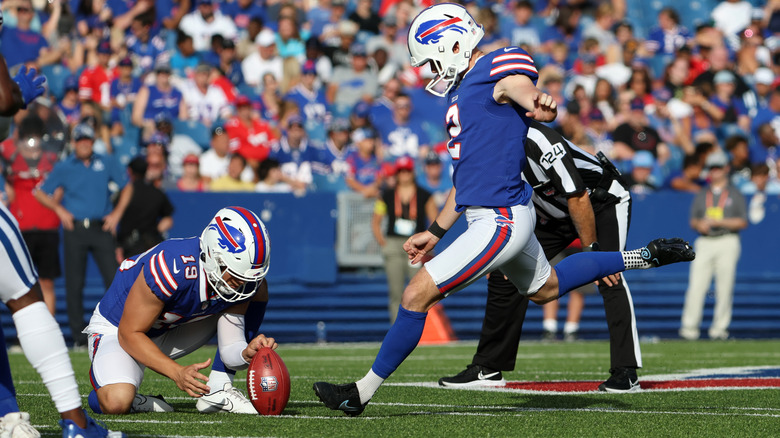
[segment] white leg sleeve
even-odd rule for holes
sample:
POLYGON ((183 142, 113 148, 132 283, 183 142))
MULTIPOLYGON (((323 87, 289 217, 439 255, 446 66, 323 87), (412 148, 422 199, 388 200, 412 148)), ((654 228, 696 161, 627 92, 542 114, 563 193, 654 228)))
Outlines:
POLYGON ((50 394, 58 411, 63 412, 82 407, 81 400, 74 373, 62 333, 57 323, 43 302, 37 302, 16 312, 12 315, 20 343, 27 359, 40 375, 50 394))

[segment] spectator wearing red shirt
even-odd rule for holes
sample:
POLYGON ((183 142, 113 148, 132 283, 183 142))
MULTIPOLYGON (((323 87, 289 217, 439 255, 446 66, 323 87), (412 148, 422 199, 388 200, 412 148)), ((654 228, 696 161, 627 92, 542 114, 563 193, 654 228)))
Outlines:
POLYGON ((111 106, 110 94, 111 78, 110 70, 108 64, 112 52, 109 40, 103 40, 97 45, 96 52, 95 63, 87 67, 81 74, 79 78, 79 97, 81 101, 92 101, 98 104, 106 111, 110 110, 111 106))
POLYGON ((256 169, 260 162, 268 157, 272 143, 277 137, 271 126, 253 113, 251 102, 247 96, 239 96, 236 101, 236 116, 229 119, 225 126, 227 132, 230 139, 230 148, 232 152, 237 153, 245 157, 252 168, 256 169))
POLYGON ((40 284, 46 306, 53 316, 55 309, 54 279, 61 275, 59 255, 59 218, 53 211, 40 204, 33 194, 37 186, 49 173, 58 159, 56 152, 42 150, 42 139, 46 131, 44 121, 35 115, 30 115, 21 121, 18 131, 18 139, 10 138, 0 144, 0 151, 6 164, 7 191, 10 210, 17 220, 35 266, 40 276, 40 284))

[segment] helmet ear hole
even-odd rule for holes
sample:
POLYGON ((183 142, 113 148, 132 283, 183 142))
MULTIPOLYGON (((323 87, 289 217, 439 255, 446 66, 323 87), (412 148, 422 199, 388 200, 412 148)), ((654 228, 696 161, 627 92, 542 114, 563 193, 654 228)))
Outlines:
POLYGON ((454 54, 458 54, 460 51, 460 43, 456 41, 452 48, 452 53, 454 54))

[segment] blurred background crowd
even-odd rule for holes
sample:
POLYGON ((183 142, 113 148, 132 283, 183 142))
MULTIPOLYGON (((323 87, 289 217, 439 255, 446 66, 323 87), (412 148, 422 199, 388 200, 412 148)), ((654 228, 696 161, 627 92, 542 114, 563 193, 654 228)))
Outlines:
MULTIPOLYGON (((25 118, 39 118, 40 142, 29 142, 15 128, 2 149, 8 178, 10 160, 28 143, 54 154, 53 161, 69 154, 72 129, 86 123, 95 131, 94 150, 127 164, 138 155, 147 161, 146 178, 162 190, 292 192, 353 190, 372 198, 393 179, 396 159, 406 156, 415 159, 418 183, 435 194, 450 187, 443 119, 445 101, 426 94, 422 88, 432 76, 427 67, 411 68, 405 43, 409 21, 430 1, 396 0, 162 0, 3 0, 4 21, 0 35, 0 50, 12 70, 23 64, 40 69, 48 78, 48 93, 12 120, 15 127, 25 118)), ((538 86, 556 98, 562 110, 554 126, 576 144, 592 152, 603 151, 623 170, 635 194, 645 195, 658 190, 698 191, 705 183, 703 168, 707 155, 720 149, 728 154, 732 182, 745 193, 780 193, 777 171, 780 130, 780 83, 776 74, 780 65, 780 1, 696 0, 684 5, 669 1, 598 0, 480 1, 462 2, 487 30, 479 48, 487 52, 509 45, 524 47, 533 57, 540 72, 538 86)))

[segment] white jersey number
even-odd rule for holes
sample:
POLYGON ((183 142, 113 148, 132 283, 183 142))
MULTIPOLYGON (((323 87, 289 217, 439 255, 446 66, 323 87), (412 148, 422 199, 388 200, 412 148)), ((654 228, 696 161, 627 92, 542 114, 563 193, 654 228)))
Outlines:
POLYGON ((459 116, 459 109, 457 104, 453 104, 449 108, 446 114, 445 124, 449 126, 448 132, 451 137, 447 144, 448 150, 453 160, 459 160, 461 143, 455 141, 455 139, 460 133, 462 128, 459 116))

